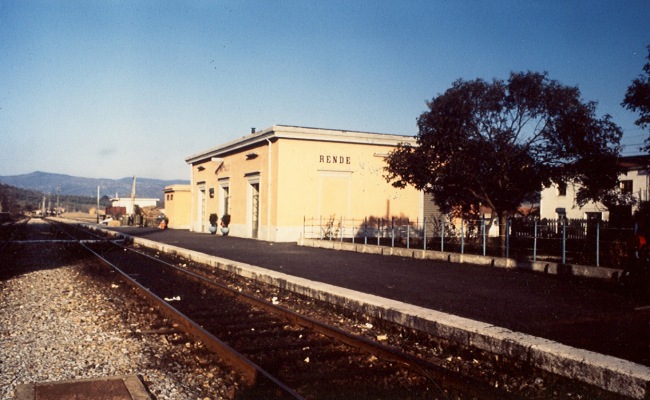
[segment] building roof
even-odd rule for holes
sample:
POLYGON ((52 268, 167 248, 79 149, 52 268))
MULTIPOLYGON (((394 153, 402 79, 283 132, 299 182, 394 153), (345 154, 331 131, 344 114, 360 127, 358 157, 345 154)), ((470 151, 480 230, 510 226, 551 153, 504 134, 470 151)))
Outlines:
MULTIPOLYGON (((146 201, 150 202, 155 201, 159 201, 159 199, 157 198, 151 198, 135 197, 134 200, 135 202, 142 201, 146 201)), ((114 197, 109 199, 109 201, 113 202, 124 201, 131 201, 131 197, 121 197, 123 198, 118 197, 114 197)))
POLYGON ((620 158, 618 164, 628 170, 643 169, 650 167, 650 155, 638 155, 636 156, 629 156, 620 158))
POLYGON ((174 185, 169 185, 164 188, 163 191, 165 193, 177 192, 186 191, 190 191, 191 189, 191 185, 187 184, 172 184, 174 185))
POLYGON ((409 143, 415 146, 416 142, 415 137, 388 134, 353 131, 280 125, 276 125, 259 131, 199 153, 187 157, 185 161, 190 164, 212 158, 221 156, 275 138, 279 138, 331 142, 394 146, 400 143, 409 143))

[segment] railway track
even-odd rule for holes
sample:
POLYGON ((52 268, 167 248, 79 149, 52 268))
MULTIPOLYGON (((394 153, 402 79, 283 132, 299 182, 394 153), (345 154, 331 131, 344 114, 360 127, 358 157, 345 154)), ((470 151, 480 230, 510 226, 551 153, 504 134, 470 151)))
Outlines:
POLYGON ((462 374, 457 374, 439 366, 437 361, 418 359, 395 349, 324 324, 278 306, 274 300, 268 301, 251 296, 214 281, 214 277, 168 263, 155 256, 139 251, 72 225, 51 222, 47 235, 56 237, 59 242, 74 243, 79 252, 81 246, 101 260, 102 267, 96 267, 99 273, 118 274, 153 304, 167 318, 172 320, 206 349, 213 352, 243 376, 248 385, 239 398, 296 399, 372 399, 383 398, 418 399, 515 398, 512 394, 462 374))
POLYGON ((84 244, 87 248, 136 286, 142 295, 149 298, 164 315, 173 319, 192 336, 217 353, 228 363, 242 373, 257 397, 272 398, 349 399, 408 398, 506 398, 508 394, 466 377, 453 375, 432 363, 409 356, 401 352, 310 319, 265 300, 241 293, 209 278, 175 266, 151 256, 111 242, 103 241, 84 244))

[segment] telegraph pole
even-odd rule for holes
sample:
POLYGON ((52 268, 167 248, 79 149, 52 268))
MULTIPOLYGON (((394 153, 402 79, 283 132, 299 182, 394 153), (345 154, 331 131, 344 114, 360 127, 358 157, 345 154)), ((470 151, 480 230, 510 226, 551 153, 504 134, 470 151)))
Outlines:
POLYGON ((98 184, 97 189, 97 202, 96 215, 96 219, 97 225, 99 222, 99 201, 100 191, 100 187, 98 184))

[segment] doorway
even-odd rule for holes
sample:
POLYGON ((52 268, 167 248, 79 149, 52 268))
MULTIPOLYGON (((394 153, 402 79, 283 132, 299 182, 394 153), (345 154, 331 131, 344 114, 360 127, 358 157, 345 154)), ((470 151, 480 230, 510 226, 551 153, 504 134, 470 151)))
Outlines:
POLYGON ((251 217, 252 231, 251 238, 257 239, 259 236, 259 183, 251 183, 251 217))
POLYGON ((198 224, 199 228, 199 232, 205 232, 206 230, 205 224, 206 220, 206 190, 204 185, 199 188, 199 208, 198 217, 199 219, 198 224))

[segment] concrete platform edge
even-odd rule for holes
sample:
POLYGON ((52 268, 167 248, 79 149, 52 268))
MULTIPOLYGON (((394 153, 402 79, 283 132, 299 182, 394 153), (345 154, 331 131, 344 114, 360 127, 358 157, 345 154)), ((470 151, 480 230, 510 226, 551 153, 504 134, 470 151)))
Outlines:
POLYGON ((578 380, 618 394, 637 399, 650 399, 650 368, 622 359, 568 346, 549 340, 525 334, 488 324, 372 295, 301 278, 270 270, 150 240, 105 230, 117 236, 127 236, 136 244, 159 251, 180 256, 188 259, 317 299, 334 303, 361 312, 431 334, 435 336, 479 349, 527 362, 536 367, 568 378, 578 380))

